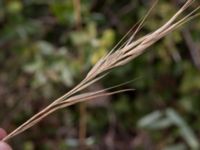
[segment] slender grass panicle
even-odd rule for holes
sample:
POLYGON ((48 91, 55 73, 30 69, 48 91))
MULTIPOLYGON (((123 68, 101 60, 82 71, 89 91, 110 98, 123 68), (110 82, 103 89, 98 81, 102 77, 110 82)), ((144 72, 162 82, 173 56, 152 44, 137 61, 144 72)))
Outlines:
POLYGON ((199 16, 198 9, 199 11, 200 6, 197 6, 197 8, 188 14, 182 17, 180 17, 187 8, 192 4, 194 0, 187 0, 183 6, 163 25, 153 32, 146 35, 136 40, 134 40, 136 34, 141 28, 144 22, 149 14, 155 6, 156 2, 154 4, 151 8, 147 14, 140 22, 134 33, 133 31, 133 27, 115 47, 105 56, 98 61, 92 68, 81 82, 71 90, 56 100, 48 106, 35 115, 12 132, 3 139, 4 142, 19 134, 31 127, 40 121, 48 115, 54 112, 59 109, 67 107, 76 103, 89 100, 97 97, 101 97, 107 95, 111 95, 117 93, 133 90, 132 89, 128 89, 117 91, 104 93, 104 92, 113 88, 106 89, 99 91, 92 92, 80 94, 77 93, 103 78, 108 72, 110 70, 117 67, 122 66, 129 62, 140 55, 146 51, 148 47, 149 47, 168 34, 176 29, 183 24, 198 16, 199 16), (130 37, 124 42, 123 42, 126 37, 130 37), (133 34, 130 36, 128 35, 133 34))

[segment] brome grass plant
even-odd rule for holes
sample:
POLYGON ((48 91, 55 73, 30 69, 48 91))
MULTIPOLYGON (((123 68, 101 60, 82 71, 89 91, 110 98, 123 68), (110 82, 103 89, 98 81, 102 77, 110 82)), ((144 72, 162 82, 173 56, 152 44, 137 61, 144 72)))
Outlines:
POLYGON ((197 6, 197 8, 188 14, 184 16, 183 13, 193 2, 193 0, 188 0, 168 21, 163 25, 156 30, 136 40, 135 39, 136 34, 141 28, 146 18, 150 12, 154 7, 156 2, 147 14, 142 20, 135 31, 130 30, 118 44, 105 56, 98 61, 91 69, 83 80, 76 86, 71 90, 59 98, 54 101, 48 106, 35 115, 12 132, 3 139, 4 142, 10 139, 28 129, 33 126, 47 116, 52 113, 59 109, 61 109, 80 102, 86 101, 92 99, 96 97, 100 97, 126 91, 132 90, 133 89, 128 89, 117 91, 105 93, 105 91, 115 88, 115 87, 93 92, 79 94, 79 92, 96 82, 103 78, 110 70, 126 64, 145 52, 151 46, 159 40, 171 32, 177 29, 178 27, 196 17, 200 14, 196 12, 199 10, 200 6, 197 6))

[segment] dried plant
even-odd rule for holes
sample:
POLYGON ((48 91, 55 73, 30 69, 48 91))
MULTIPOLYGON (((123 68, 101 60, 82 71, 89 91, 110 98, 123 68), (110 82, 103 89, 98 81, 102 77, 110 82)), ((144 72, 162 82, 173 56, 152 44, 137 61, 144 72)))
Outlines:
POLYGON ((35 115, 16 129, 4 138, 3 141, 6 141, 31 127, 43 119, 43 118, 59 109, 67 107, 76 103, 89 100, 94 98, 117 93, 132 90, 130 89, 122 90, 118 91, 105 93, 105 91, 112 89, 112 88, 105 89, 100 91, 91 92, 87 93, 79 94, 77 93, 101 79, 106 75, 107 75, 108 71, 114 68, 124 65, 143 53, 153 44, 168 34, 176 29, 183 24, 189 21, 200 14, 196 12, 199 10, 200 6, 199 6, 194 10, 187 15, 181 18, 180 16, 193 2, 193 0, 187 0, 187 2, 162 26, 153 32, 146 35, 134 41, 135 34, 139 31, 143 24, 146 18, 154 6, 150 10, 147 15, 143 18, 136 30, 125 42, 123 42, 126 37, 132 32, 132 28, 116 46, 105 56, 98 61, 93 67, 82 81, 76 86, 71 90, 56 100, 44 109, 35 115))

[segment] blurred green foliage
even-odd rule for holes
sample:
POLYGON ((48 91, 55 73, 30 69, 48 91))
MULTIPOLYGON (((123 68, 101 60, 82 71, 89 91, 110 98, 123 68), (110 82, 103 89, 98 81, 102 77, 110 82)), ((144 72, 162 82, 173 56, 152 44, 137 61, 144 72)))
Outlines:
MULTIPOLYGON (((133 24, 143 17, 151 5, 151 1, 143 0, 136 1, 132 0, 121 1, 113 0, 81 0, 81 29, 77 29, 75 13, 76 7, 73 0, 6 0, 0 2, 0 81, 0 118, 1 126, 11 131, 53 100, 66 92, 84 78, 88 70, 106 53, 114 46, 133 24)), ((112 70, 108 76, 96 85, 102 88, 107 87, 133 79, 137 79, 126 87, 136 89, 135 92, 119 94, 105 99, 112 99, 112 101, 103 101, 98 104, 88 104, 87 113, 87 134, 86 143, 90 149, 161 149, 168 150, 199 149, 200 121, 199 115, 200 111, 200 79, 199 66, 193 64, 196 58, 192 57, 190 47, 187 41, 187 37, 183 34, 183 30, 187 30, 193 42, 200 52, 200 20, 196 19, 174 32, 150 48, 148 52, 125 66, 112 70)), ((58 149, 78 149, 78 130, 79 112, 76 105, 53 114, 37 125, 24 133, 12 139, 11 143, 15 149, 33 150, 58 149)), ((152 31, 159 27, 174 14, 180 5, 180 1, 172 1, 162 0, 156 7, 137 36, 137 38, 152 31)), ((197 6, 198 0, 191 8, 192 11, 197 6)), ((95 89, 95 85, 87 90, 95 89)))

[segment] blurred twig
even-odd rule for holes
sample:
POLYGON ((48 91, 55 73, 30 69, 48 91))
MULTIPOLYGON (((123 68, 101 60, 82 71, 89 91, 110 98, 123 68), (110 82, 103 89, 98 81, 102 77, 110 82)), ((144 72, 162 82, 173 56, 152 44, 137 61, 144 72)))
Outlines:
MULTIPOLYGON (((87 112, 86 111, 86 104, 87 103, 83 102, 79 104, 79 113, 80 117, 79 122, 79 143, 80 149, 83 149, 84 150, 86 146, 85 144, 87 124, 86 126, 87 122, 86 117, 87 112)), ((82 30, 82 24, 81 26, 82 21, 81 14, 81 0, 73 0, 74 7, 74 11, 76 23, 76 27, 78 31, 82 30)), ((79 45, 78 44, 78 49, 82 49, 83 48, 79 45)))
POLYGON ((200 50, 197 46, 197 45, 193 40, 190 32, 189 29, 185 28, 187 29, 184 29, 182 33, 183 33, 183 37, 189 50, 191 56, 194 63, 196 67, 200 70, 200 50))

